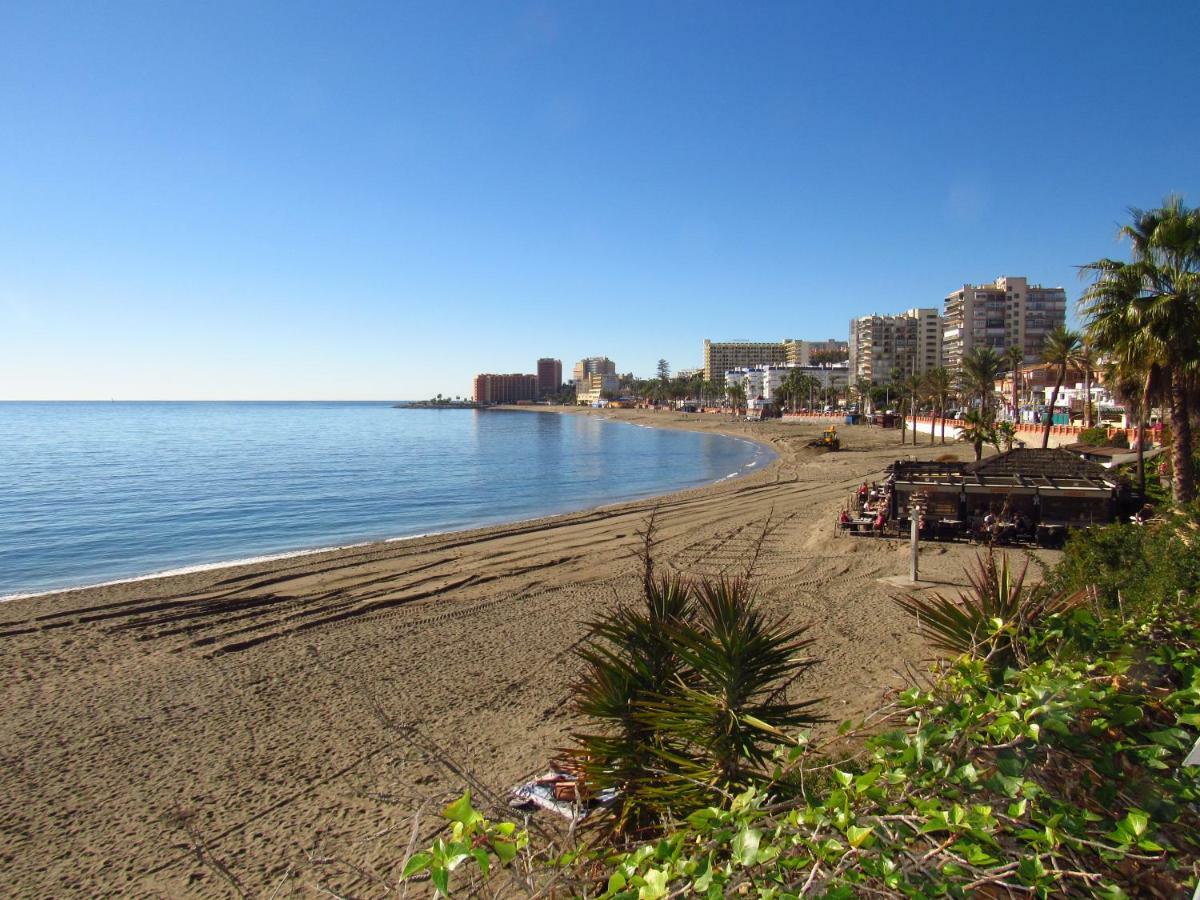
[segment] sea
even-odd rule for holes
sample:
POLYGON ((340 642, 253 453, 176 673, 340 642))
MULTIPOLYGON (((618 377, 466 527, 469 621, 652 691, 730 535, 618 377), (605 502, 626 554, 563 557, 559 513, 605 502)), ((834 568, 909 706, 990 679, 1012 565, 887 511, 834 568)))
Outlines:
POLYGON ((452 531, 567 512, 684 489, 748 473, 773 458, 767 447, 734 437, 649 427, 597 417, 496 410, 394 408, 390 402, 4 402, 0 404, 0 598, 190 570, 373 541, 452 531))

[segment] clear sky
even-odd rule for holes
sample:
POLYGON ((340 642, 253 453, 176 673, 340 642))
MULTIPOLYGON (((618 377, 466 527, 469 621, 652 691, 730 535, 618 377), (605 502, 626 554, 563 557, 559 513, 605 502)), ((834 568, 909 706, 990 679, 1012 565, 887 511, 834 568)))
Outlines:
POLYGON ((533 371, 536 357, 612 356, 620 370, 649 374, 660 356, 676 368, 700 365, 703 339, 845 338, 850 316, 934 304, 956 287, 1010 273, 1081 292, 1074 265, 1126 250, 1113 239, 1128 205, 1154 206, 1170 191, 1200 205, 1200 91, 1196 90, 1200 3, 731 3, 675 2, 451 3, 51 2, 0 2, 0 399, 412 398, 468 393, 475 371, 533 371))

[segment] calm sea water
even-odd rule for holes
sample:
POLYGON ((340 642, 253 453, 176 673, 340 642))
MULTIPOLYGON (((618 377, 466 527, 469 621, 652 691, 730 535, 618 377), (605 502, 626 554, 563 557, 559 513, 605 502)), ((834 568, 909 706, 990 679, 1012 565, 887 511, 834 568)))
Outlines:
POLYGON ((459 410, 401 410, 382 403, 0 403, 0 596, 96 583, 175 569, 349 543, 459 529, 568 511, 698 485, 748 471, 768 460, 770 451, 739 439, 552 414, 459 410))

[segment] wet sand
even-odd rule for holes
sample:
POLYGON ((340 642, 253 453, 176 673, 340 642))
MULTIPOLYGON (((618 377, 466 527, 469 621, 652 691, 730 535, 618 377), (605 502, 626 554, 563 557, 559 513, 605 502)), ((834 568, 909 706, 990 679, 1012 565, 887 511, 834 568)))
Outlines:
MULTIPOLYGON (((882 579, 908 574, 908 547, 900 541, 838 537, 833 522, 854 487, 899 456, 963 455, 964 446, 899 446, 899 432, 842 427, 843 453, 807 449, 819 426, 657 412, 568 410, 535 414, 605 415, 651 425, 721 431, 768 442, 779 459, 751 475, 684 492, 540 520, 0 603, 0 664, 5 675, 0 733, 0 866, 9 896, 238 896, 382 895, 396 881, 418 809, 422 837, 437 825, 431 817, 469 782, 481 799, 501 801, 508 786, 543 767, 573 728, 565 702, 585 619, 637 595, 636 533, 657 507, 659 565, 696 575, 738 572, 770 523, 754 573, 768 608, 810 626, 819 662, 793 687, 799 695, 825 697, 824 713, 835 720, 860 716, 877 707, 926 651, 892 600, 898 589, 882 579)), ((960 545, 929 545, 922 557, 923 578, 957 584, 974 549, 960 545)))

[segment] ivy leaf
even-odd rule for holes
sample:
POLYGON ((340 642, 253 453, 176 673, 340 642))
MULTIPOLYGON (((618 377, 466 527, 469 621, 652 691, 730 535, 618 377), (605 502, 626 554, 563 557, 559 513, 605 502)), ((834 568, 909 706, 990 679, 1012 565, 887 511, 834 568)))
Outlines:
POLYGON ((444 896, 449 896, 448 885, 448 879, 449 873, 446 868, 440 866, 436 866, 431 869, 430 874, 431 880, 434 885, 437 892, 444 896))
POLYGON ((1145 812, 1138 810, 1131 810, 1126 816, 1121 824, 1127 831, 1136 837, 1140 837, 1145 832, 1149 822, 1149 817, 1145 812))
POLYGON ((465 826, 473 825, 483 820, 482 815, 471 806, 471 795, 468 789, 459 799, 447 806, 444 812, 445 818, 460 823, 465 826))
POLYGON ((732 848, 734 857, 744 868, 753 865, 756 861, 762 833, 759 829, 745 827, 734 837, 732 848))
POLYGON ((432 858, 430 854, 426 852, 419 852, 412 855, 405 865, 402 871, 402 878, 407 878, 418 872, 422 871, 429 866, 432 858))
POLYGON ((496 855, 500 860, 502 864, 508 864, 515 856, 517 852, 517 848, 516 844, 505 840, 497 839, 493 839, 491 843, 492 848, 496 855))
POLYGON ((644 884, 639 891, 639 900, 657 900, 667 895, 667 885, 668 877, 666 869, 649 869, 643 877, 644 884))
POLYGON ((846 829, 846 834, 848 841, 852 847, 856 848, 862 845, 873 833, 871 828, 852 825, 846 829))

